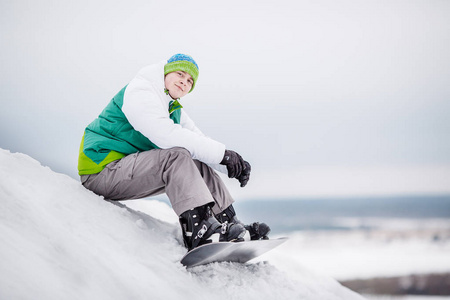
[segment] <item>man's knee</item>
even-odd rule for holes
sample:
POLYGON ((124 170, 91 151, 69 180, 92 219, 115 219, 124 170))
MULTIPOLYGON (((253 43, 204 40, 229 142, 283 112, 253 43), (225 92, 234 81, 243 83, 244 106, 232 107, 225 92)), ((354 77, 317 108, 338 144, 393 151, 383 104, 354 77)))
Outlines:
POLYGON ((174 147, 172 148, 171 148, 163 150, 163 151, 167 151, 167 153, 171 155, 186 156, 190 158, 192 158, 190 152, 186 149, 182 147, 174 147))
POLYGON ((192 164, 193 161, 190 152, 186 149, 182 147, 175 147, 171 148, 162 150, 161 154, 168 163, 173 164, 173 163, 180 164, 189 163, 187 164, 192 164))

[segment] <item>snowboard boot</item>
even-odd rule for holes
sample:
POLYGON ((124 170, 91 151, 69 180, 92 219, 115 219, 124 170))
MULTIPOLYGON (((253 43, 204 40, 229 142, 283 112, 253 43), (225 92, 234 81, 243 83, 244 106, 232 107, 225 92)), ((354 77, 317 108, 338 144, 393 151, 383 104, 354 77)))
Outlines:
POLYGON ((244 225, 241 221, 237 219, 234 207, 231 205, 215 217, 222 223, 228 222, 231 223, 239 224, 243 225, 250 235, 250 240, 257 240, 262 239, 266 240, 269 239, 268 235, 270 231, 270 227, 264 223, 254 222, 248 225, 244 225))
POLYGON ((189 251, 201 245, 213 242, 213 241, 218 242, 229 241, 233 242, 242 241, 246 230, 241 224, 226 223, 221 224, 214 216, 209 205, 208 204, 187 211, 182 214, 179 219, 182 229, 184 242, 189 251))

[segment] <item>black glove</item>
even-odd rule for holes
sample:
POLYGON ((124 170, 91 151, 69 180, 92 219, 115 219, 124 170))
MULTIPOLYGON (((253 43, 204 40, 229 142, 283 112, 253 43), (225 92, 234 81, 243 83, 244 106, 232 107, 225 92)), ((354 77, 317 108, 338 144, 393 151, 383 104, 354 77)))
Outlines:
POLYGON ((237 178, 240 183, 241 188, 242 187, 245 187, 248 182, 250 178, 251 167, 249 163, 246 161, 244 161, 244 168, 240 176, 237 178))
POLYGON ((229 150, 225 150, 225 154, 223 160, 219 163, 226 166, 227 167, 228 175, 229 178, 236 178, 240 177, 242 172, 245 168, 245 162, 241 156, 237 153, 235 151, 229 150))

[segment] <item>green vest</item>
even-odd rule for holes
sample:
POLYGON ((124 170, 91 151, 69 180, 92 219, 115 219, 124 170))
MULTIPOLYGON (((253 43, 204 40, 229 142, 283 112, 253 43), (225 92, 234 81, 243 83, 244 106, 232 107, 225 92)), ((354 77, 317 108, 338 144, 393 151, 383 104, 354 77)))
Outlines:
MULTIPOLYGON (((106 165, 113 161, 120 159, 130 154, 160 148, 149 140, 149 139, 133 128, 122 111, 123 99, 126 88, 125 86, 110 102, 102 112, 99 117, 86 127, 81 143, 79 152, 78 167, 79 175, 85 175, 98 173, 102 171, 106 165)), ((170 117, 174 123, 179 124, 181 115, 181 106, 178 101, 173 101, 169 104, 169 108, 170 117)))

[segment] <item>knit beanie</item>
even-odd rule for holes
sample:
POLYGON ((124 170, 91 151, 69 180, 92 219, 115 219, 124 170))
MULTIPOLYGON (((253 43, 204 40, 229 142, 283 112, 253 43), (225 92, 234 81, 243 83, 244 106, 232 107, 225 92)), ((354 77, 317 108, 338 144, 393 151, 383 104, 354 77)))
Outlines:
POLYGON ((199 73, 198 65, 191 56, 183 54, 175 54, 169 59, 164 67, 164 76, 172 72, 181 70, 187 73, 191 76, 193 80, 193 84, 190 92, 194 89, 199 73))

